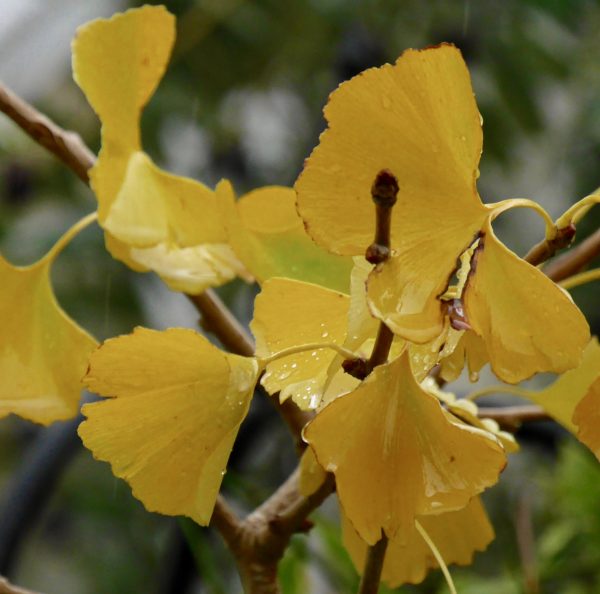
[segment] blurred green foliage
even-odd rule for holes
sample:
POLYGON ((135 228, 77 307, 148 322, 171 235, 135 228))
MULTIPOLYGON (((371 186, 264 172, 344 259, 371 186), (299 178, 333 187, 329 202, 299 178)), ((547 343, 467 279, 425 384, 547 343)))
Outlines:
MULTIPOLYGON (((524 195, 540 201, 554 216, 600 184, 600 2, 591 0, 526 0, 445 2, 432 0, 175 0, 165 3, 178 17, 178 38, 170 68, 143 116, 144 145, 163 167, 215 184, 221 176, 233 179, 238 193, 263 184, 292 184, 325 124, 320 111, 336 84, 365 68, 394 60, 404 49, 449 41, 460 46, 468 63, 484 123, 485 144, 479 189, 485 201, 524 195)), ((165 577, 173 563, 177 530, 173 520, 146 513, 125 485, 83 451, 68 470, 26 546, 14 579, 50 594, 167 593, 165 577)), ((600 479, 597 463, 583 448, 560 434, 557 457, 548 432, 536 434, 513 459, 501 483, 486 499, 499 537, 486 553, 478 555, 474 567, 453 571, 460 594, 526 593, 516 534, 516 514, 523 491, 530 493, 537 570, 544 593, 591 594, 600 591, 600 479)), ((72 174, 5 120, 0 123, 0 246, 4 255, 21 264, 36 260, 72 222, 95 207, 91 192, 72 174)), ((128 271, 104 251, 99 230, 85 232, 61 257, 53 279, 63 308, 101 339, 131 330, 137 324, 161 326, 178 321, 194 327, 197 318, 184 299, 169 292, 154 279, 128 271)), ((279 571, 285 592, 352 592, 358 579, 339 541, 334 505, 327 504, 309 538, 296 537, 279 571)), ((292 446, 284 430, 269 418, 252 429, 259 437, 238 448, 236 467, 228 474, 227 490, 242 509, 249 509, 273 489, 293 462, 292 446)), ((99 148, 99 123, 70 77, 67 57, 62 76, 51 88, 39 89, 34 103, 64 127, 76 130, 95 151, 99 148)), ((215 594, 240 591, 234 568, 219 538, 183 520, 181 527, 191 545, 201 578, 190 591, 215 594)), ((0 424, 0 498, 37 429, 12 418, 0 424)), ((499 222, 499 235, 521 254, 540 238, 542 226, 522 214, 499 222)), ((242 319, 248 320, 255 289, 237 282, 221 292, 242 319)), ((572 293, 598 333, 600 318, 593 286, 572 293)), ((440 576, 434 573, 421 587, 405 587, 402 592, 445 593, 440 576)), ((599 215, 594 211, 579 228, 581 238, 598 226, 599 215)), ((51 18, 61 19, 59 0, 51 18)), ((255 418, 269 414, 259 406, 255 418)))

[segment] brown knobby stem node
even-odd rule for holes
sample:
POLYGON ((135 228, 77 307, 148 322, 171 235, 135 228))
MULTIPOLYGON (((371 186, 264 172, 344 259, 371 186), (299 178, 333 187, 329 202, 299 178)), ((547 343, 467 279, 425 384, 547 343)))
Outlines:
POLYGON ((571 223, 565 227, 557 229, 557 233, 554 238, 541 241, 531 248, 528 253, 524 256, 524 260, 535 266, 539 265, 555 255, 556 252, 569 246, 575 238, 576 230, 575 225, 571 223))
POLYGON ((389 258, 390 254, 390 242, 392 209, 396 202, 399 189, 398 181, 394 174, 387 169, 383 169, 377 175, 371 188, 371 195, 376 207, 376 229, 374 242, 367 249, 365 255, 366 260, 372 264, 380 264, 389 258))
POLYGON ((223 523, 223 511, 219 516, 219 520, 211 521, 218 529, 235 558, 244 589, 247 594, 281 594, 277 581, 277 567, 287 548, 291 537, 296 533, 306 531, 309 527, 308 515, 322 503, 335 489, 333 475, 328 474, 321 486, 312 494, 306 497, 300 494, 299 489, 299 468, 260 506, 242 520, 233 519, 223 523))
POLYGON ((358 357, 351 359, 347 359, 342 362, 342 367, 344 372, 362 381, 364 379, 368 376, 369 372, 368 362, 367 359, 358 357))
POLYGON ((555 282, 559 282, 579 272, 594 259, 600 255, 600 229, 598 229, 567 253, 548 264, 542 271, 555 282))
MULTIPOLYGON (((371 196, 376 208, 376 222, 375 241, 366 249, 365 258, 372 264, 382 264, 390 257, 391 249, 391 223, 392 209, 396 202, 399 186, 396 176, 389 169, 383 169, 377 174, 371 188, 371 196)), ((381 321, 378 331, 372 353, 368 360, 358 358, 345 360, 342 364, 344 371, 362 381, 370 374, 375 366, 386 363, 394 336, 392 331, 381 321)))

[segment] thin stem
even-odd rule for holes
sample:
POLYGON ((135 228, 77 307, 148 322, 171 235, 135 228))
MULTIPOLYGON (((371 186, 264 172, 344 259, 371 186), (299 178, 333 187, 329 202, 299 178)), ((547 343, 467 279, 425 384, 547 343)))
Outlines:
POLYGON ((397 179, 391 171, 384 169, 378 173, 373 183, 371 190, 372 198, 376 208, 376 225, 374 242, 367 248, 365 258, 372 264, 380 264, 386 261, 390 257, 391 244, 390 240, 391 236, 391 219, 393 206, 395 205, 399 188, 397 179))
POLYGON ((388 543, 388 538, 383 534, 381 539, 376 543, 368 548, 367 555, 363 572, 359 587, 358 594, 375 594, 379 591, 379 586, 388 543))
POLYGON ((98 217, 97 212, 93 212, 84 217, 68 229, 58 240, 44 257, 42 260, 45 261, 53 262, 56 258, 76 236, 90 225, 97 220, 98 217))
POLYGON ((457 594, 457 592, 451 576, 446 564, 443 559, 442 555, 418 520, 415 519, 415 527, 427 544, 439 565, 449 587, 451 594, 457 594))
POLYGON ((94 165, 95 155, 82 141, 78 134, 69 131, 65 131, 1 83, 0 84, 0 109, 22 129, 36 142, 51 152, 76 173, 79 178, 87 184, 89 183, 88 170, 94 165))
POLYGON ((545 223, 546 231, 545 233, 546 239, 552 239, 556 234, 556 227, 554 222, 546 210, 539 204, 532 200, 524 198, 512 198, 496 203, 488 205, 488 208, 493 211, 492 214, 492 219, 494 219, 501 214, 512 208, 529 208, 535 211, 541 216, 545 223))
POLYGON ((382 321, 380 323, 374 346, 370 357, 367 363, 368 374, 377 366, 387 362, 387 361, 394 337, 393 333, 382 321))
POLYGON ((555 282, 559 282, 577 273, 596 257, 600 255, 600 228, 584 240, 573 248, 567 253, 554 261, 544 268, 544 273, 555 282))
MULTIPOLYGON (((372 198, 376 208, 376 226, 374 242, 367 249, 365 255, 366 260, 372 264, 384 265, 391 255, 391 225, 392 209, 396 202, 399 189, 398 181, 391 171, 384 169, 377 174, 371 189, 372 198)), ((346 372, 361 380, 368 376, 376 366, 383 364, 387 361, 394 337, 393 333, 381 320, 370 358, 366 361, 355 357, 347 357, 342 366, 346 372)))
POLYGON ((233 315, 213 289, 208 289, 198 295, 186 295, 202 315, 201 324, 205 330, 215 335, 228 350, 236 354, 249 357, 253 356, 255 347, 253 339, 247 331, 233 315))
POLYGON ((513 432, 523 423, 528 422, 546 421, 553 420, 551 416, 541 407, 533 405, 517 405, 519 406, 499 407, 480 407, 478 413, 479 418, 489 418, 495 420, 504 429, 513 432))
POLYGON ((481 388, 472 392, 465 397, 465 400, 474 401, 479 398, 492 394, 503 393, 510 394, 515 396, 527 398, 528 396, 528 392, 521 388, 514 386, 509 386, 499 384, 501 385, 494 385, 481 388))
POLYGON ((595 193, 583 198, 573 205, 558 218, 556 222, 557 226, 565 226, 571 224, 577 224, 589 211, 592 207, 600 202, 600 195, 595 193))
POLYGON ((309 343, 295 346, 284 349, 260 360, 265 366, 277 360, 294 354, 326 348, 333 350, 346 358, 352 358, 356 356, 355 353, 335 343, 320 343, 317 342, 313 343, 309 343))
POLYGON ((591 282, 595 281, 600 279, 600 268, 596 268, 571 276, 564 280, 559 283, 561 287, 567 290, 570 290, 578 286, 591 282))

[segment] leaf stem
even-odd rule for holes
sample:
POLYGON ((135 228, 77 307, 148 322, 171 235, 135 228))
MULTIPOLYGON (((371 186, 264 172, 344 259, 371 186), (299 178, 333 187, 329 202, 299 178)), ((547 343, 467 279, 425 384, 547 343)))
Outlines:
POLYGON ((513 432, 523 423, 527 422, 546 421, 554 420, 546 411, 539 406, 533 405, 516 405, 518 406, 496 407, 479 407, 478 414, 479 418, 489 418, 495 420, 500 426, 503 429, 513 432))
POLYGON ((388 543, 388 538, 383 534, 381 539, 373 545, 369 546, 362 576, 359 587, 358 594, 377 594, 380 581, 388 543))
POLYGON ((447 566, 443 559, 442 555, 418 520, 415 519, 415 527, 422 537, 430 549, 436 560, 437 561, 449 587, 451 594, 457 594, 457 592, 451 576, 447 566))
POLYGON ((556 223, 559 228, 571 224, 576 225, 589 211, 592 207, 600 202, 600 194, 597 194, 598 190, 593 193, 583 198, 574 204, 557 219, 556 223))
POLYGON ((546 210, 539 204, 532 200, 524 198, 511 198, 500 202, 488 205, 488 209, 492 210, 492 220, 501 214, 512 208, 529 208, 535 211, 541 216, 545 223, 545 236, 548 241, 555 237, 557 229, 554 222, 546 210))
POLYGON ((294 354, 326 348, 336 351, 337 353, 346 358, 355 358, 355 353, 338 344, 331 342, 327 343, 315 342, 297 345, 284 349, 264 358, 259 358, 260 363, 264 366, 283 358, 294 354))
POLYGON ((251 336, 230 311, 214 290, 208 289, 197 295, 187 295, 188 299, 194 304, 202 316, 201 325, 208 332, 214 334, 229 351, 238 355, 249 357, 253 356, 255 347, 254 342, 251 336))
POLYGON ((595 281, 600 279, 600 268, 595 268, 569 277, 559 283, 563 289, 570 290, 576 287, 590 282, 595 281))
POLYGON ((97 220, 97 212, 93 212, 82 218, 67 230, 58 240, 42 259, 42 261, 52 263, 57 257, 77 235, 97 220))
POLYGON ((528 394, 527 390, 514 386, 510 386, 499 384, 481 388, 472 392, 465 397, 465 400, 474 401, 479 398, 492 394, 503 393, 509 394, 520 397, 527 398, 528 394))

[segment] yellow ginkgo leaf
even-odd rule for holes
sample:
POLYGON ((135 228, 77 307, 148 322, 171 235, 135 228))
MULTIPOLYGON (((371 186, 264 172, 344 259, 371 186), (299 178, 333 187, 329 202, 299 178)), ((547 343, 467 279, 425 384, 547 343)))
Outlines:
POLYGON ((438 296, 445 291, 454 267, 456 256, 465 246, 462 239, 458 245, 442 244, 443 239, 437 237, 437 230, 433 222, 429 234, 429 240, 440 242, 440 246, 422 245, 417 253, 410 250, 393 255, 391 259, 375 268, 369 277, 367 286, 369 306, 374 316, 380 319, 395 333, 412 342, 421 344, 432 341, 442 333, 444 328, 444 309, 438 296), (454 254, 452 258, 448 258, 442 254, 454 254), (411 260, 406 260, 409 253, 411 260))
POLYGON ((470 378, 475 382, 478 378, 478 373, 489 361, 486 349, 485 343, 481 337, 471 331, 457 330, 449 327, 446 337, 444 347, 440 353, 440 375, 446 382, 451 382, 457 379, 460 375, 466 363, 470 378))
POLYGON ((442 317, 438 297, 446 288, 457 258, 468 246, 484 221, 487 211, 479 199, 475 185, 482 144, 481 124, 467 69, 458 49, 449 44, 420 51, 408 50, 394 64, 368 70, 340 86, 331 96, 324 113, 330 126, 322 135, 296 184, 299 212, 314 241, 337 254, 362 255, 373 240, 375 232, 375 211, 371 198, 371 184, 381 169, 389 169, 397 178, 400 189, 392 215, 391 242, 395 257, 374 271, 369 286, 369 298, 373 313, 397 333, 413 342, 428 342, 442 330, 442 317))
POLYGON ((440 352, 444 346, 447 335, 447 331, 443 331, 442 333, 432 340, 424 344, 409 344, 409 349, 411 361, 411 366, 416 379, 419 382, 423 381, 438 363, 440 352))
POLYGON ((326 479, 327 475, 325 471, 319 464, 311 448, 307 447, 302 454, 299 466, 300 473, 299 480, 299 491, 303 496, 308 497, 317 491, 326 479))
POLYGON ((224 243, 226 239, 225 229, 221 221, 217 205, 215 193, 199 182, 182 177, 169 174, 158 168, 145 153, 137 151, 131 154, 128 163, 126 174, 103 225, 111 234, 129 245, 137 247, 146 247, 169 241, 181 247, 188 247, 204 243, 224 243))
POLYGON ((302 222, 296 210, 296 193, 290 188, 275 186, 264 187, 249 192, 236 201, 232 185, 224 180, 218 184, 216 191, 222 211, 222 218, 227 228, 229 243, 252 275, 261 283, 272 277, 285 277, 312 283, 348 293, 352 260, 332 254, 316 245, 306 233, 302 222))
POLYGON ((356 256, 353 260, 354 264, 350 277, 350 303, 348 315, 348 323, 347 336, 343 346, 351 350, 355 350, 359 348, 368 340, 376 336, 379 324, 379 320, 375 319, 368 308, 366 292, 366 285, 368 277, 373 267, 365 258, 356 256))
POLYGON ((185 329, 170 329, 164 332, 137 328, 133 334, 106 341, 91 357, 89 370, 85 380, 89 389, 109 398, 103 401, 84 406, 83 411, 87 419, 80 425, 79 435, 97 459, 110 462, 114 475, 124 479, 131 485, 134 495, 142 501, 148 510, 170 515, 187 515, 203 526, 208 524, 238 429, 248 410, 258 372, 256 360, 223 353, 198 333, 185 329))
POLYGON ((390 363, 376 367, 369 377, 354 391, 338 398, 317 414, 304 431, 304 437, 313 449, 321 467, 335 474, 338 494, 344 511, 363 540, 372 545, 380 539, 383 531, 389 537, 405 542, 413 529, 415 516, 461 509, 475 495, 496 482, 506 462, 503 448, 491 434, 455 421, 444 411, 436 398, 424 391, 414 379, 407 350, 403 355, 390 363))
POLYGON ((229 245, 224 243, 216 244, 205 244, 184 248, 180 248, 168 243, 163 243, 147 248, 131 248, 128 253, 136 264, 143 265, 145 269, 151 269, 158 274, 161 278, 172 290, 184 292, 190 294, 199 294, 208 287, 221 285, 239 276, 251 283, 252 278, 240 262, 229 245))
MULTIPOLYGON (((306 344, 342 344, 345 338, 349 303, 347 295, 320 286, 289 279, 273 278, 263 284, 261 293, 257 296, 251 329, 256 339, 256 357, 265 358, 285 349, 306 344)), ((268 364, 261 382, 270 394, 281 391, 281 400, 291 397, 301 408, 315 408, 320 402, 329 366, 337 354, 329 348, 314 348, 278 359, 268 364)))
POLYGON ((488 418, 480 418, 478 406, 472 401, 464 398, 458 399, 455 394, 441 390, 437 382, 432 378, 427 378, 421 384, 424 389, 439 399, 455 417, 470 425, 486 431, 494 435, 502 445, 507 453, 516 453, 519 449, 519 445, 512 434, 502 430, 499 425, 495 420, 488 418))
POLYGON ((572 421, 577 427, 577 437, 592 450, 596 457, 600 460, 600 374, 600 366, 597 366, 597 376, 593 383, 588 388, 587 392, 575 409, 572 421))
MULTIPOLYGON (((574 412, 580 402, 590 390, 590 386, 594 383, 600 373, 600 346, 597 338, 593 337, 584 351, 580 365, 576 368, 563 373, 558 379, 545 389, 537 391, 533 390, 519 390, 518 395, 526 398, 539 405, 551 416, 573 434, 578 435, 577 425, 581 423, 574 420, 574 412)), ((592 412, 589 407, 584 405, 578 414, 579 421, 586 422, 582 411, 592 412)), ((593 396, 587 402, 593 402, 593 396)))
POLYGON ((214 192, 197 181, 169 174, 157 167, 141 149, 140 120, 142 110, 156 88, 165 71, 175 38, 175 18, 163 7, 144 6, 115 16, 108 20, 100 19, 81 27, 73 44, 73 69, 75 78, 102 122, 102 148, 97 162, 90 172, 91 185, 98 199, 99 220, 105 231, 107 248, 113 256, 138 271, 154 270, 172 289, 198 294, 208 287, 220 285, 238 275, 250 278, 227 242, 227 235, 214 192))
MULTIPOLYGON (((392 219, 392 246, 402 253, 407 240, 411 254, 403 254, 408 264, 419 269, 419 278, 429 277, 429 271, 422 267, 421 259, 433 245, 435 254, 443 254, 447 249, 446 240, 466 248, 486 212, 478 197, 475 184, 482 143, 480 116, 475 101, 468 71, 458 49, 449 44, 423 50, 406 50, 395 64, 367 70, 342 85, 332 93, 324 111, 328 124, 296 184, 299 212, 316 242, 335 253, 361 256, 373 240, 375 233, 374 207, 371 198, 371 185, 381 169, 389 169, 398 179, 400 190, 392 219), (416 237, 405 237, 414 218, 428 220, 435 232, 416 237)), ((448 257, 453 261, 462 250, 453 249, 448 257)))
POLYGON ((140 148, 140 121, 141 111, 154 92, 165 71, 175 38, 175 19, 163 6, 145 6, 105 19, 95 20, 78 29, 77 35, 72 44, 73 58, 73 73, 75 80, 102 121, 103 146, 98 162, 92 171, 92 183, 99 201, 99 215, 101 223, 106 218, 122 184, 130 155, 140 148))
POLYGON ((537 373, 547 371, 560 373, 578 366, 590 336, 586 319, 567 294, 538 269, 521 259, 496 239, 489 218, 474 256, 473 271, 467 283, 463 300, 468 321, 475 332, 483 338, 492 369, 499 378, 508 383, 517 383, 537 373))
MULTIPOLYGON (((418 517, 419 521, 439 551, 446 564, 470 565, 475 552, 483 551, 494 538, 494 532, 479 497, 474 497, 465 507, 457 511, 436 515, 418 517)), ((423 581, 430 569, 437 568, 438 564, 429 547, 414 527, 407 536, 406 542, 402 542, 398 539, 392 539, 388 542, 381 580, 390 587, 395 588, 406 583, 418 584, 423 581)), ((345 516, 342 513, 343 542, 358 572, 362 574, 367 552, 367 544, 361 539, 345 516)))
POLYGON ((2 330, 0 334, 0 418, 12 413, 46 426, 54 421, 73 417, 77 414, 82 386, 81 380, 85 372, 89 355, 96 346, 96 341, 73 321, 60 307, 55 298, 50 281, 50 268, 55 257, 60 250, 57 245, 48 255, 31 266, 23 267, 14 267, 0 255, 0 275, 2 290, 0 297, 0 318, 2 322, 2 330))

